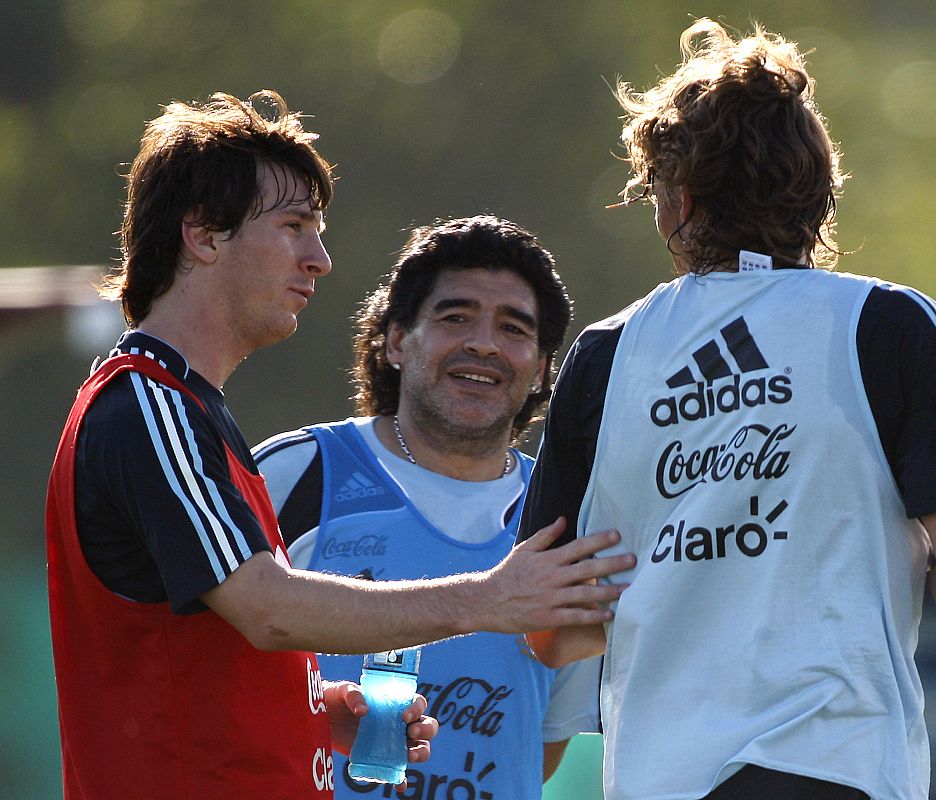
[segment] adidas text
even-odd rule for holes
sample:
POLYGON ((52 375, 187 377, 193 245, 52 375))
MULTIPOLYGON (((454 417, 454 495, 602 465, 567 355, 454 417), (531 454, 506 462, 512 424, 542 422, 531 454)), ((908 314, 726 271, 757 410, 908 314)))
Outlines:
POLYGON ((751 408, 769 403, 784 404, 792 399, 791 379, 785 375, 779 374, 767 378, 759 377, 742 382, 741 375, 735 374, 731 382, 722 386, 707 385, 702 381, 695 383, 695 388, 680 396, 673 395, 659 399, 650 408, 650 419, 656 426, 665 427, 684 421, 692 421, 709 417, 719 413, 732 413, 744 407, 751 408))
POLYGON ((385 490, 379 486, 362 486, 353 488, 346 483, 335 495, 336 502, 342 502, 385 494, 385 490))

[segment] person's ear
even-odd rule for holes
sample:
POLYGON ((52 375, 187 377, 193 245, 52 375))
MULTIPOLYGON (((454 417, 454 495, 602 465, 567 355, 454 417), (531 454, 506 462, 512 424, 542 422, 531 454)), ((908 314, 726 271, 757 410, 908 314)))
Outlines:
POLYGON ((199 216, 194 208, 183 216, 181 227, 181 235, 183 247, 183 254, 188 261, 212 264, 218 259, 218 242, 222 232, 209 229, 199 221, 199 216))
POLYGON ((389 323, 385 340, 385 352, 387 360, 395 369, 400 369, 403 358, 403 343, 406 333, 404 329, 398 322, 393 321, 389 323))
POLYGON ((685 188, 681 186, 680 193, 680 203, 679 216, 678 220, 680 225, 683 225, 691 216, 693 208, 693 198, 685 188))

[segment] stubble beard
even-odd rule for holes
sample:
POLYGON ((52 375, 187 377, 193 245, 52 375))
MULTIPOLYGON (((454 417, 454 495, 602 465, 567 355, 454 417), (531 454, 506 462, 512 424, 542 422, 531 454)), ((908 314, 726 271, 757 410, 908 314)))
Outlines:
POLYGON ((411 422, 418 430, 421 437, 429 443, 432 448, 440 452, 467 456, 484 457, 496 452, 501 454, 508 441, 516 412, 502 411, 494 418, 484 422, 472 423, 461 415, 456 403, 450 409, 437 404, 423 402, 419 397, 408 394, 411 422))

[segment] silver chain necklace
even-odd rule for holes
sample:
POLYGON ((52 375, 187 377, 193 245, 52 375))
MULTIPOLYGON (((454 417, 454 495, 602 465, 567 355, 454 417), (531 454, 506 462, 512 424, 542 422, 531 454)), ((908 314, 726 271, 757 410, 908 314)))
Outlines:
MULTIPOLYGON (((403 452, 411 464, 417 465, 416 461, 408 447, 402 434, 399 423, 399 417, 395 414, 393 417, 393 425, 396 438, 403 452)), ((508 449, 505 455, 505 459, 504 468, 501 477, 506 476, 510 470, 510 453, 508 449)))

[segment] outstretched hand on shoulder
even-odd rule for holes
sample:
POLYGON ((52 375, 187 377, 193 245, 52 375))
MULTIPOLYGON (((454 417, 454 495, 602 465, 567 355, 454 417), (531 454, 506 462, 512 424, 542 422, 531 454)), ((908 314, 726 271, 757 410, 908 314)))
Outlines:
POLYGON ((574 540, 559 547, 549 548, 565 530, 566 520, 560 516, 556 521, 517 546, 497 566, 479 575, 487 600, 483 620, 469 621, 469 628, 510 633, 522 633, 571 625, 592 625, 608 622, 614 615, 606 604, 619 598, 628 584, 598 584, 595 580, 633 569, 637 558, 631 553, 592 558, 602 551, 620 543, 620 534, 616 531, 605 531, 574 540))

